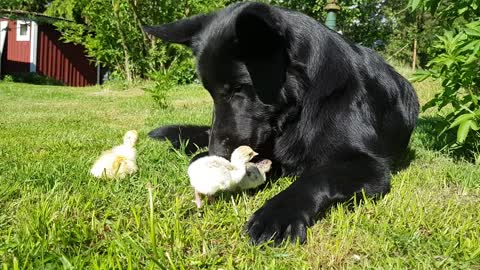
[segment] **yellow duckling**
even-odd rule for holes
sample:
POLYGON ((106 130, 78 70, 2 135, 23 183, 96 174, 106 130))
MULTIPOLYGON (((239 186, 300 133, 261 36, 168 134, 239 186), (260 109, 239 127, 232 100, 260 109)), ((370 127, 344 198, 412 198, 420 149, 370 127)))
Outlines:
POLYGON ((135 173, 138 169, 136 162, 136 152, 135 145, 138 139, 138 132, 135 130, 129 130, 124 136, 124 143, 109 150, 102 153, 102 154, 97 160, 90 171, 92 175, 98 178, 117 178, 122 179, 129 175, 135 173))

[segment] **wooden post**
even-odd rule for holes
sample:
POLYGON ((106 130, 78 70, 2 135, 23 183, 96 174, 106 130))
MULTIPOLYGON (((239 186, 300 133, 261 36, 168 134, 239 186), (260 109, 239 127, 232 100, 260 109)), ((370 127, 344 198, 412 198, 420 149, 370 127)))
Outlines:
POLYGON ((414 71, 416 70, 417 54, 417 40, 418 39, 414 38, 413 51, 412 68, 413 72, 414 71))
POLYGON ((101 73, 101 69, 100 62, 98 61, 96 62, 97 70, 97 80, 96 84, 99 85, 101 84, 101 79, 100 77, 101 73))

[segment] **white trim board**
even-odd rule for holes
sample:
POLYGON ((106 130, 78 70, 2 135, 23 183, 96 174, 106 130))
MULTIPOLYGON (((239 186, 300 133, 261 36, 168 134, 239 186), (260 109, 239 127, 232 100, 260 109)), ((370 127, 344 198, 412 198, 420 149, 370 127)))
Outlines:
POLYGON ((16 41, 30 41, 31 23, 30 21, 21 20, 17 20, 16 23, 16 41), (22 25, 26 25, 27 27, 26 35, 21 35, 21 27, 22 25))
POLYGON ((31 33, 30 52, 30 67, 29 71, 32 72, 36 72, 37 58, 37 52, 38 32, 38 25, 37 23, 32 21, 30 24, 32 26, 30 27, 31 33))
POLYGON ((0 74, 2 74, 1 71, 1 61, 3 53, 4 45, 5 47, 6 36, 8 28, 8 21, 1 21, 0 24, 0 74))

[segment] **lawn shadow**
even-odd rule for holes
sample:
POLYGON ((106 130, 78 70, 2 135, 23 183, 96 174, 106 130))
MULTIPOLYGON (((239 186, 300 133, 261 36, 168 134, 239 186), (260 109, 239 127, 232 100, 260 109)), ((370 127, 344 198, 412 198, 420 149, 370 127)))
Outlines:
POLYGON ((413 160, 415 160, 417 155, 416 154, 416 150, 409 146, 406 150, 401 157, 394 161, 392 168, 392 174, 394 175, 405 169, 409 167, 413 160))
POLYGON ((479 147, 478 143, 475 147, 475 142, 471 145, 466 145, 463 147, 453 147, 456 141, 456 131, 440 134, 448 124, 445 119, 438 116, 423 116, 418 119, 417 127, 415 131, 414 138, 421 147, 427 150, 441 152, 457 161, 461 160, 469 162, 475 162, 475 154, 473 150, 479 147))
POLYGON ((440 131, 442 130, 445 125, 445 120, 438 116, 425 116, 419 118, 418 121, 414 136, 416 139, 420 141, 421 146, 429 150, 433 150, 438 151, 442 150, 445 145, 456 138, 448 138, 445 136, 439 136, 440 131))

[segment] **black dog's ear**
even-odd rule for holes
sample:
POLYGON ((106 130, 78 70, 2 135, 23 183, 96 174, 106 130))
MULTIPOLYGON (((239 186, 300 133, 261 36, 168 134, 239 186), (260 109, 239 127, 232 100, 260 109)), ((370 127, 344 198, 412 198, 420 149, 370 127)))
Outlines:
POLYGON ((245 7, 239 14, 235 22, 235 32, 237 40, 238 52, 238 56, 245 64, 252 81, 254 87, 261 101, 266 104, 274 104, 279 98, 279 91, 285 83, 286 77, 286 71, 288 63, 288 25, 283 19, 280 11, 274 7, 259 3, 252 3, 245 7))
POLYGON ((285 36, 286 32, 286 25, 283 21, 279 13, 276 9, 264 4, 258 3, 252 3, 243 9, 236 19, 235 29, 241 52, 244 56, 253 56, 262 55, 278 48, 286 46, 286 40, 285 36))
POLYGON ((154 36, 158 37, 163 40, 169 42, 182 44, 184 45, 191 46, 192 39, 196 35, 208 24, 213 16, 212 14, 207 14, 205 15, 199 15, 184 19, 180 20, 167 24, 155 26, 144 26, 143 28, 145 32, 154 36))

